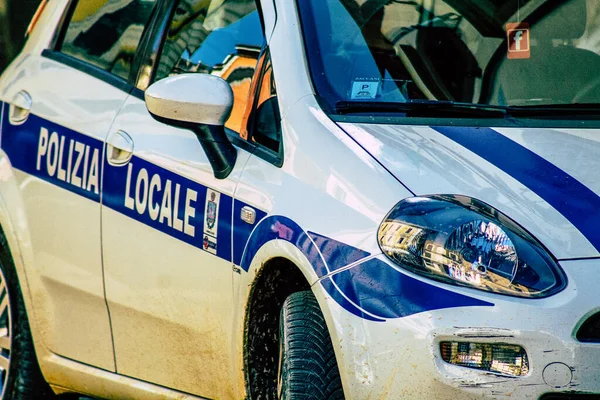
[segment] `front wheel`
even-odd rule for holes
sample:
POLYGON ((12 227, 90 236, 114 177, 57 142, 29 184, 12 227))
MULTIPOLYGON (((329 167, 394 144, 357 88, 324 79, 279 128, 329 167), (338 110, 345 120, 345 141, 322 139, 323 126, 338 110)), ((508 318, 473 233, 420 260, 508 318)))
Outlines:
POLYGON ((279 399, 289 400, 328 399, 344 399, 343 391, 335 354, 325 321, 316 299, 310 290, 292 294, 285 301, 281 309, 280 326, 280 348, 277 395, 279 399))
POLYGON ((53 393, 41 374, 35 353, 24 303, 12 260, 8 254, 7 246, 2 237, 0 237, 0 386, 0 400, 35 400, 50 399, 54 397, 53 393))

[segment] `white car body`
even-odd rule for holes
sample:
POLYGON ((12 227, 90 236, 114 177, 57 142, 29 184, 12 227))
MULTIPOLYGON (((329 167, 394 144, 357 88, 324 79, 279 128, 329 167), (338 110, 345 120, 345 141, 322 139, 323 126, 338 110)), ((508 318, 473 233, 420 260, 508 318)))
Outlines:
POLYGON ((76 392, 104 398, 243 398, 247 395, 244 354, 246 310, 255 278, 269 260, 282 257, 295 265, 309 284, 323 312, 333 342, 346 399, 386 398, 445 399, 491 397, 536 398, 546 393, 576 391, 600 394, 600 344, 577 342, 575 332, 584 319, 599 310, 600 227, 600 137, 596 129, 480 128, 497 142, 497 147, 479 146, 469 139, 468 128, 335 123, 319 107, 308 69, 296 5, 288 0, 260 0, 282 116, 283 164, 281 169, 239 147, 236 165, 227 179, 217 180, 193 133, 152 120, 142 98, 46 56, 68 0, 50 0, 20 55, 0 78, 0 222, 16 265, 30 321, 36 352, 43 375, 57 393, 76 392), (509 297, 433 281, 399 268, 381 253, 376 234, 383 219, 398 202, 409 197, 437 194, 462 195, 484 201, 520 224, 549 250, 566 274, 568 285, 560 293, 538 300, 509 297), (439 342, 465 339, 474 342, 518 344, 526 349, 531 367, 527 376, 512 378, 448 364, 440 358, 439 342), (125 131, 135 143, 134 156, 126 167, 107 163, 106 137, 125 131), (20 126, 9 121, 9 110, 19 92, 27 92, 32 100, 31 114, 20 126), (186 207, 179 218, 164 198, 166 191, 186 207), (244 205, 256 211, 256 222, 248 225, 239 218, 244 205), (216 221, 207 221, 206 206, 216 203, 216 221), (569 215, 559 203, 572 201, 575 211, 569 215), (205 251, 202 239, 208 232, 213 240, 205 251), (135 187, 154 188, 143 194, 135 196, 135 187), (554 185, 561 178, 567 179, 562 187, 554 185))

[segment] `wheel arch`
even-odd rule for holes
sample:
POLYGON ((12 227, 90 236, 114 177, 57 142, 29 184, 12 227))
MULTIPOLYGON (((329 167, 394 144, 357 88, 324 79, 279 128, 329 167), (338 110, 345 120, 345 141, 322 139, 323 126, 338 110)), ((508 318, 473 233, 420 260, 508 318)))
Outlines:
POLYGON ((42 344, 33 303, 31 284, 27 271, 29 265, 33 264, 33 255, 27 219, 19 186, 10 162, 6 154, 0 150, 0 235, 8 247, 6 250, 12 259, 28 317, 29 323, 38 360, 42 369, 47 353, 46 347, 42 344))
POLYGON ((279 316, 282 305, 288 296, 296 292, 310 289, 310 285, 303 273, 293 262, 286 258, 280 257, 274 257, 263 263, 255 278, 250 290, 245 314, 244 333, 244 370, 246 389, 249 398, 261 398, 276 386, 277 370, 275 365, 278 355, 278 346, 279 316))
POLYGON ((265 385, 276 383, 277 370, 272 368, 278 356, 278 345, 277 341, 279 325, 279 314, 284 301, 292 293, 305 290, 312 290, 312 286, 318 281, 318 277, 313 266, 304 253, 293 244, 285 240, 275 239, 263 244, 254 256, 247 274, 242 272, 240 291, 240 300, 243 305, 243 328, 242 349, 244 384, 247 398, 258 398, 260 393, 265 393, 260 389, 269 390, 265 385))
MULTIPOLYGON (((317 271, 323 272, 324 260, 320 249, 308 238, 314 246, 298 246, 298 244, 283 237, 266 241, 254 252, 247 268, 235 268, 234 285, 238 289, 234 295, 236 307, 233 324, 235 333, 235 339, 232 344, 232 376, 236 376, 237 387, 241 397, 252 398, 259 397, 255 390, 257 383, 253 372, 258 366, 253 366, 253 341, 258 337, 264 338, 278 328, 279 312, 284 300, 293 292, 305 290, 312 291, 325 318, 326 323, 337 356, 342 351, 338 342, 339 333, 336 329, 339 310, 331 296, 320 283, 320 276, 317 271), (256 306, 258 300, 271 305, 270 309, 261 309, 256 306), (277 288, 266 294, 262 289, 270 286, 274 279, 277 288), (322 261, 314 263, 310 259, 322 261)), ((269 342, 267 351, 261 356, 273 356, 273 342, 269 342)))
POLYGON ((9 248, 7 249, 13 261, 27 308, 28 312, 32 309, 29 283, 27 278, 26 267, 30 262, 32 258, 32 253, 26 249, 31 249, 31 242, 28 230, 28 225, 20 192, 19 187, 8 158, 4 152, 0 152, 0 234, 5 240, 9 248))

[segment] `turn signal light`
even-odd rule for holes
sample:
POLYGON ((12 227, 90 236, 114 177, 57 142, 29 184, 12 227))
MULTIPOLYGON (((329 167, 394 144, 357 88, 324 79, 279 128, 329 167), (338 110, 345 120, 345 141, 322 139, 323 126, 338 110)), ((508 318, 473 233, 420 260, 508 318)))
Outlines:
POLYGON ((442 358, 445 362, 455 365, 470 368, 487 371, 510 376, 525 376, 529 371, 529 364, 526 351, 520 346, 500 343, 483 343, 461 342, 441 342, 440 347, 442 358))

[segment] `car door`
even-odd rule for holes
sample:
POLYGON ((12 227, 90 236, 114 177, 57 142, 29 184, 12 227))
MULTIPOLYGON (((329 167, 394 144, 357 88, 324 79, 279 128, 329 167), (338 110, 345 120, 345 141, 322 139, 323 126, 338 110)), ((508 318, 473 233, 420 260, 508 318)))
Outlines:
POLYGON ((8 156, 20 185, 24 208, 23 218, 28 227, 29 238, 22 238, 32 252, 28 264, 28 283, 31 288, 36 318, 40 326, 41 340, 52 352, 64 357, 108 370, 115 371, 113 348, 109 317, 104 295, 100 227, 101 171, 104 139, 118 111, 125 101, 132 87, 128 82, 132 59, 143 28, 150 16, 154 1, 149 0, 111 1, 74 0, 65 12, 64 25, 57 30, 56 41, 40 54, 32 54, 22 58, 19 65, 13 67, 5 81, 10 81, 2 95, 9 105, 5 106, 2 130, 2 149, 8 156))
POLYGON ((164 10, 165 24, 157 34, 158 40, 149 46, 152 50, 140 71, 139 89, 128 98, 118 115, 107 138, 107 152, 104 162, 102 224, 103 257, 107 300, 112 322, 117 368, 118 373, 182 391, 212 398, 232 398, 230 353, 232 348, 232 217, 233 197, 239 178, 250 153, 237 147, 237 160, 232 171, 226 179, 217 179, 198 139, 192 131, 166 125, 153 119, 146 108, 143 91, 149 83, 180 73, 203 73, 221 76, 233 86, 235 101, 233 111, 226 125, 233 132, 239 132, 243 123, 250 84, 264 39, 262 29, 254 0, 182 0, 172 3, 176 10, 164 10))

